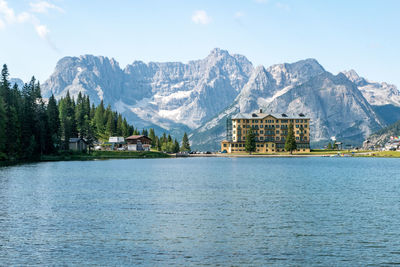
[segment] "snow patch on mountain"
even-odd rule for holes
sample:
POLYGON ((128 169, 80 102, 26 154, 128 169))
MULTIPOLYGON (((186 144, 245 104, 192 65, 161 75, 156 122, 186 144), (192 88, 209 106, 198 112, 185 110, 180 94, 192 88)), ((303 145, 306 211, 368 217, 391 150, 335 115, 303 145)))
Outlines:
POLYGON ((390 84, 383 82, 382 83, 370 81, 366 79, 359 76, 354 70, 341 72, 350 80, 356 84, 361 92, 371 105, 379 106, 388 105, 388 104, 400 107, 400 92, 395 85, 390 84))

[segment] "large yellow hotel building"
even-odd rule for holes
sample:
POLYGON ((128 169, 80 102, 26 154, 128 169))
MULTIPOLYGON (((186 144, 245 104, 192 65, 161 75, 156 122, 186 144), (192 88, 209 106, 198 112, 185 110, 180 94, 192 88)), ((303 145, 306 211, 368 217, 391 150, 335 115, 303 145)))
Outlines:
POLYGON ((227 140, 221 141, 221 151, 228 153, 241 153, 245 152, 245 140, 247 132, 251 127, 256 137, 256 152, 261 153, 271 153, 284 151, 285 141, 288 132, 289 124, 293 124, 294 131, 297 147, 297 152, 310 152, 310 118, 308 118, 302 113, 296 115, 278 114, 269 114, 263 113, 261 109, 259 113, 245 114, 240 113, 231 118, 231 126, 227 124, 227 140))

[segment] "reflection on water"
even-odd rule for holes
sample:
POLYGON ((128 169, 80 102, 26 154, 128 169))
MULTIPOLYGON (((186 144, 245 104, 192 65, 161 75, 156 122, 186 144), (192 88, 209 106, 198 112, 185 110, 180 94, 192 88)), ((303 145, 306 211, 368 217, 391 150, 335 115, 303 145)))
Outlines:
POLYGON ((397 159, 313 158, 183 158, 177 159, 123 160, 39 163, 0 169, 0 265, 131 265, 135 264, 156 265, 279 265, 364 266, 370 264, 388 265, 400 262, 400 176, 397 159))

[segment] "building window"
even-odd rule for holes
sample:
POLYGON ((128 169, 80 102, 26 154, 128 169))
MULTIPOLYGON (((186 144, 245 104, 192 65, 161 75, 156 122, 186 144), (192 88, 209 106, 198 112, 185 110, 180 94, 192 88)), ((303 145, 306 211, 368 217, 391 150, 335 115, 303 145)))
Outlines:
POLYGON ((263 140, 263 137, 260 137, 260 140, 263 140))
POLYGON ((224 147, 228 146, 226 145, 228 144, 223 144, 224 147))
POLYGON ((299 140, 299 137, 296 137, 296 140, 299 140))

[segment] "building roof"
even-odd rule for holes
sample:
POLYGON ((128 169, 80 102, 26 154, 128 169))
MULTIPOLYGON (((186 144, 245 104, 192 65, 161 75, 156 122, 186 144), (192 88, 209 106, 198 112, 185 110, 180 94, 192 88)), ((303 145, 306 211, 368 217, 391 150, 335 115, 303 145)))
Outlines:
POLYGON ((87 143, 86 140, 85 140, 82 138, 70 138, 69 141, 71 143, 75 143, 81 141, 82 141, 86 143, 87 143))
POLYGON ((233 116, 232 115, 232 119, 262 119, 268 116, 271 116, 277 119, 309 119, 311 118, 307 117, 302 113, 297 114, 281 113, 239 113, 233 116))
POLYGON ((150 140, 152 140, 152 139, 144 135, 133 135, 128 137, 124 140, 134 140, 142 138, 146 138, 150 140))

